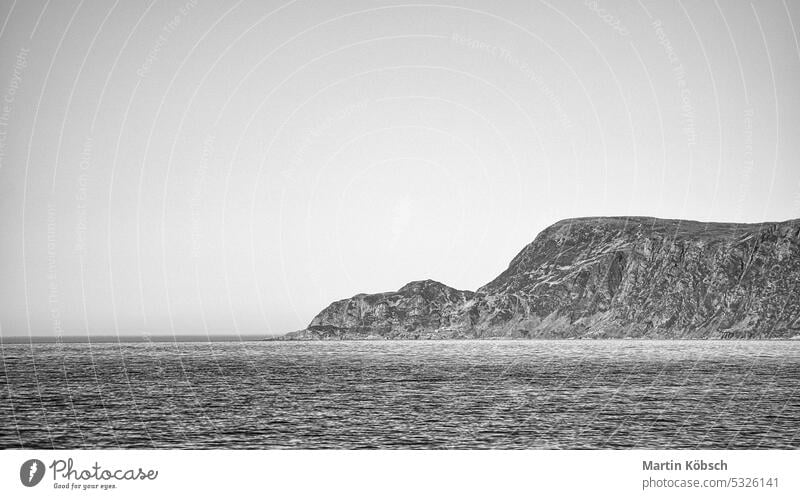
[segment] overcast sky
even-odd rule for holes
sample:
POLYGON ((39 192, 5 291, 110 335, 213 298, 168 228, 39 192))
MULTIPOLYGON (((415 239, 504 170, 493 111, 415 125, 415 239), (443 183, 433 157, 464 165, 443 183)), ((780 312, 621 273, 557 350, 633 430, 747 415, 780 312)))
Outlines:
POLYGON ((602 215, 642 215, 710 221, 776 221, 800 217, 800 84, 800 4, 783 1, 451 1, 414 4, 397 1, 76 1, 2 0, 0 7, 0 319, 2 335, 151 333, 279 333, 304 327, 329 302, 359 293, 393 290, 412 280, 431 278, 461 289, 474 289, 490 280, 544 227, 563 218, 602 215))

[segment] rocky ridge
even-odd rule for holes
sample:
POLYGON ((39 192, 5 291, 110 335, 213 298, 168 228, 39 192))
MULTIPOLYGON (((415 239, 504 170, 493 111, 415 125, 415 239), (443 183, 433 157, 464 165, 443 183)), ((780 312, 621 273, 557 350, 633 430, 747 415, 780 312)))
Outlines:
POLYGON ((545 229, 512 260, 505 271, 475 292, 456 290, 433 280, 411 282, 394 293, 364 294, 334 302, 319 313, 306 329, 287 334, 281 339, 389 339, 506 338, 738 338, 745 339, 798 337, 800 333, 800 219, 777 223, 745 224, 699 222, 638 217, 607 217, 562 220, 545 229))

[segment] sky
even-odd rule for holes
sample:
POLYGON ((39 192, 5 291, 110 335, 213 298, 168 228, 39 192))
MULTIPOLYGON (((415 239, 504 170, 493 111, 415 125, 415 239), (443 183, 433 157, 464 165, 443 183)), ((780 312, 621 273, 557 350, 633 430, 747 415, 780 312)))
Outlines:
POLYGON ((359 293, 395 290, 410 281, 428 278, 471 291, 494 278, 540 230, 561 219, 584 216, 636 215, 711 221, 760 222, 800 218, 800 46, 800 4, 786 1, 465 1, 265 1, 1 0, 0 15, 0 335, 219 334, 276 334, 303 328, 330 302, 359 293))

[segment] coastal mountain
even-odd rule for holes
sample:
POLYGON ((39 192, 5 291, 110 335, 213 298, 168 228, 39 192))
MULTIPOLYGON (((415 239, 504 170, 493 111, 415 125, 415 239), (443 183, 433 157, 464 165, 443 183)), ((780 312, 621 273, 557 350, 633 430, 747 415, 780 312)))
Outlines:
POLYGON ((603 338, 626 337, 670 338, 788 338, 800 335, 800 219, 777 223, 745 224, 715 223, 635 217, 565 219, 545 229, 515 257, 505 271, 475 292, 457 290, 432 280, 411 282, 396 292, 359 295, 332 303, 315 317, 306 329, 289 333, 281 339, 427 339, 504 337, 513 338, 603 338))

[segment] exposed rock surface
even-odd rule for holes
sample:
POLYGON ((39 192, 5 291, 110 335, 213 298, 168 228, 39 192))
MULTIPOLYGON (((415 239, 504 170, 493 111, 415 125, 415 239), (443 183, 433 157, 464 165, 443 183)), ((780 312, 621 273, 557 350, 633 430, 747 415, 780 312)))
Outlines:
POLYGON ((360 294, 348 299, 334 302, 317 315, 306 330, 290 333, 286 338, 321 339, 407 338, 414 339, 439 337, 444 334, 456 336, 462 331, 469 331, 472 326, 461 317, 475 296, 474 292, 457 290, 432 280, 410 282, 397 291, 375 294, 360 294))
POLYGON ((618 337, 689 338, 788 338, 800 335, 800 219, 779 223, 747 224, 709 223, 636 217, 566 219, 545 229, 512 260, 507 270, 475 292, 456 290, 434 281, 415 281, 394 292, 364 295, 334 302, 315 317, 307 329, 290 333, 283 339, 448 338, 517 337, 533 338, 618 337))

